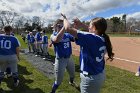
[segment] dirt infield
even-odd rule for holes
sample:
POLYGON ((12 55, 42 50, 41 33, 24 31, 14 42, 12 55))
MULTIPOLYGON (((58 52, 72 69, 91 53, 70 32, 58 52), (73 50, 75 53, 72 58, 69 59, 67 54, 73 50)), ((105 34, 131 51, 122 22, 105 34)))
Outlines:
MULTIPOLYGON (((106 62, 107 64, 112 66, 119 67, 119 68, 127 70, 131 72, 135 72, 137 71, 139 66, 140 66, 140 38, 134 37, 111 37, 112 44, 113 46, 113 50, 115 54, 115 60, 112 62, 106 62)), ((75 45, 75 43, 72 43, 73 47, 73 54, 77 56, 79 56, 79 46, 75 45)))

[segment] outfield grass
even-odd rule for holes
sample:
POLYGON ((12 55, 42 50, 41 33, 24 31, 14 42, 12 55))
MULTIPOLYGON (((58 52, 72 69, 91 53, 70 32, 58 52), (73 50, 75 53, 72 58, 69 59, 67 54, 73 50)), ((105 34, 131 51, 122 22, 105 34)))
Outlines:
MULTIPOLYGON (((13 85, 9 84, 7 86, 5 82, 2 82, 2 87, 5 91, 6 89, 6 93, 50 93, 48 92, 52 89, 51 88, 53 81, 53 79, 49 79, 46 77, 40 72, 36 69, 23 58, 25 57, 21 57, 21 61, 19 64, 20 82, 21 80, 20 86, 16 89, 11 88, 11 86, 13 85), (13 89, 12 91, 10 90, 13 89)), ((133 73, 113 67, 106 65, 106 70, 105 68, 106 74, 106 80, 104 85, 101 91, 101 93, 140 93, 140 77, 135 77, 133 73)), ((67 72, 66 71, 64 78, 62 85, 61 85, 56 93, 81 93, 73 87, 68 84, 68 77, 69 77, 67 72)), ((78 83, 76 84, 80 84, 79 72, 79 68, 78 57, 73 56, 74 58, 75 63, 76 67, 76 80, 74 80, 78 83)), ((51 49, 49 49, 50 54, 54 55, 53 50, 51 49)), ((5 81, 7 82, 10 81, 6 79, 5 81)), ((23 45, 22 46, 23 48, 23 45)))
POLYGON ((20 42, 21 46, 19 47, 22 49, 27 47, 27 44, 24 42, 23 41, 20 35, 16 35, 16 36, 20 42))

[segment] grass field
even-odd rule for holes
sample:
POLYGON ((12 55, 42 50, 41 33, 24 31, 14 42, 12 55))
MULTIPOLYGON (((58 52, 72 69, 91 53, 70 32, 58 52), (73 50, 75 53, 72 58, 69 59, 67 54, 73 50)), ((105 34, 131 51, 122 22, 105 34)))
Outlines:
MULTIPOLYGON (((41 72, 36 69, 24 59, 24 55, 22 55, 21 58, 21 62, 19 62, 19 67, 18 65, 20 77, 20 86, 17 88, 13 88, 12 85, 12 81, 7 79, 5 79, 1 86, 6 92, 7 93, 48 93, 50 92, 53 81, 53 79, 49 79, 42 74, 41 72)), ((133 73, 113 67, 106 65, 106 70, 105 68, 106 74, 106 80, 104 85, 101 91, 101 93, 140 93, 140 77, 135 77, 133 73)), ((65 73, 64 79, 62 85, 61 85, 56 93, 81 93, 73 87, 68 84, 68 73, 65 73)), ((78 57, 73 56, 74 58, 76 69, 76 80, 75 80, 77 84, 80 84, 79 72, 79 68, 78 57)), ((22 46, 20 47, 25 48, 26 45, 22 41, 20 37, 18 35, 18 37, 20 41, 22 46)), ((53 50, 51 49, 49 49, 50 54, 54 55, 53 50)))

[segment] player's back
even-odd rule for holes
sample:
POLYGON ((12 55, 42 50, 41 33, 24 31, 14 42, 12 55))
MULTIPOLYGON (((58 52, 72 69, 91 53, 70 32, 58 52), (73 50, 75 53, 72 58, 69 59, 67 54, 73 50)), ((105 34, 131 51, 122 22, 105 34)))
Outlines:
POLYGON ((16 54, 16 48, 19 47, 20 43, 19 45, 19 42, 16 37, 9 35, 0 35, 0 55, 12 55, 16 54))

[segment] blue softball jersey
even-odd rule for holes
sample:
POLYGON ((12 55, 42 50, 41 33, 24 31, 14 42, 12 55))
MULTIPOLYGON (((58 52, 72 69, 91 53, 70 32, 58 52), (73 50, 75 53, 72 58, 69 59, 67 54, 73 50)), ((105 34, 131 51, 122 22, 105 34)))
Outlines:
POLYGON ((48 38, 45 34, 43 37, 42 35, 42 40, 43 44, 48 44, 48 38))
POLYGON ((26 38, 29 42, 30 40, 30 35, 28 34, 27 33, 26 38))
POLYGON ((30 36, 30 43, 34 43, 35 41, 35 40, 34 36, 30 36))
POLYGON ((0 35, 0 55, 12 55, 16 54, 16 48, 20 46, 20 44, 17 38, 16 37, 9 35, 11 36, 5 35, 0 35))
POLYGON ((74 37, 68 33, 64 33, 64 35, 62 39, 59 43, 54 43, 52 39, 54 35, 55 37, 58 33, 59 32, 55 32, 51 35, 51 39, 52 41, 54 46, 54 50, 56 55, 56 58, 69 58, 71 56, 72 52, 71 41, 74 41, 74 37))
POLYGON ((40 32, 37 32, 35 36, 35 38, 37 41, 41 41, 42 39, 40 32))
POLYGON ((79 38, 77 39, 76 40, 76 44, 79 45, 80 45, 80 69, 83 73, 92 75, 96 75, 102 72, 103 72, 105 63, 104 56, 106 52, 106 50, 105 41, 103 37, 96 35, 92 33, 93 34, 86 32, 78 31, 77 37, 79 38))

